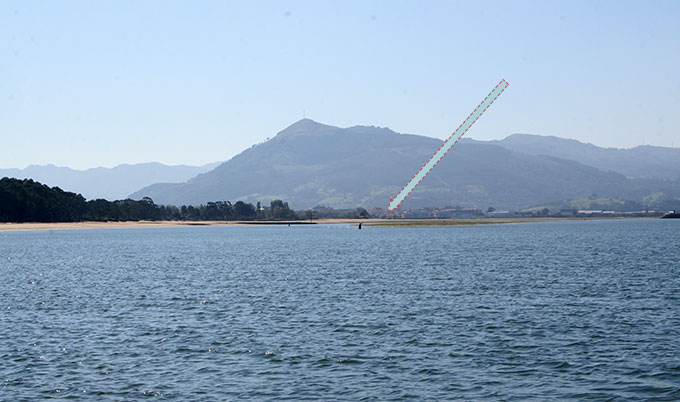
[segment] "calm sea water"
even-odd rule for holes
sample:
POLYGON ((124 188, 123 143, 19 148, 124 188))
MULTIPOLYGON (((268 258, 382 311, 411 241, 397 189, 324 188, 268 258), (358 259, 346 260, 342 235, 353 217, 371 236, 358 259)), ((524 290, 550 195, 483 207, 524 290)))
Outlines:
POLYGON ((616 221, 560 222, 459 227, 364 227, 363 231, 348 225, 289 227, 208 227, 0 232, 0 400, 71 399, 112 400, 403 400, 680 400, 680 221, 628 220, 616 221))

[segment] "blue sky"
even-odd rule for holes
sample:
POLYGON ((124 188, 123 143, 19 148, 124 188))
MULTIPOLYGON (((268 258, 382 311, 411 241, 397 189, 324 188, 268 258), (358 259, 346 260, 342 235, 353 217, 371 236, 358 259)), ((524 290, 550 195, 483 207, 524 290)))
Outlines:
POLYGON ((78 168, 156 161, 171 164, 200 164, 227 159, 305 116, 320 122, 338 126, 367 125, 386 126, 400 132, 446 138, 503 77, 511 86, 465 136, 483 140, 499 139, 513 133, 533 133, 572 138, 602 146, 631 147, 642 144, 680 147, 680 1, 453 2, 341 1, 210 2, 128 1, 1 1, 0 6, 0 106, 1 168, 51 163, 78 168))

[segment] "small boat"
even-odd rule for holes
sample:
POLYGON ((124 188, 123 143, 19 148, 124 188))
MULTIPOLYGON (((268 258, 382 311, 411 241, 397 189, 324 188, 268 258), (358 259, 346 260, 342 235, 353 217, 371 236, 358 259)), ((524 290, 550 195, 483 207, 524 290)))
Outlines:
POLYGON ((661 219, 680 219, 680 212, 678 212, 674 210, 674 211, 669 212, 662 216, 661 219))

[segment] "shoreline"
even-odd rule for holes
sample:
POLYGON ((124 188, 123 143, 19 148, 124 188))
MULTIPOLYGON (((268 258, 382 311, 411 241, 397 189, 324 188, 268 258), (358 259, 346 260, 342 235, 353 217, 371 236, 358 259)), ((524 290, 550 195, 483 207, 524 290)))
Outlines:
POLYGON ((192 227, 215 226, 263 226, 286 225, 333 224, 354 224, 363 223, 363 226, 370 227, 388 226, 392 227, 407 226, 462 226, 495 224, 567 221, 604 220, 629 219, 659 219, 650 217, 547 217, 545 218, 477 218, 443 219, 363 219, 326 218, 315 219, 311 222, 303 220, 293 221, 132 221, 120 222, 110 221, 104 222, 90 221, 80 222, 28 223, 0 223, 0 231, 53 230, 92 229, 137 228, 154 227, 192 227))

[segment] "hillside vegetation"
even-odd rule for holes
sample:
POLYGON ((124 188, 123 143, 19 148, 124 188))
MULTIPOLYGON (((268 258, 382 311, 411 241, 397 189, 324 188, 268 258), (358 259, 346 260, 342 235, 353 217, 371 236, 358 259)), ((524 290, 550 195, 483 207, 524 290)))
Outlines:
POLYGON ((298 219, 296 213, 290 209, 287 203, 280 200, 272 200, 266 210, 241 201, 233 203, 228 201, 210 202, 196 206, 157 206, 149 197, 136 201, 130 199, 114 201, 99 199, 87 201, 82 195, 64 191, 57 187, 52 187, 27 179, 1 178, 0 183, 0 222, 63 222, 86 221, 126 221, 149 220, 244 220, 263 219, 267 220, 288 219, 298 219))
MULTIPOLYGON (((147 196, 163 204, 196 204, 218 199, 240 200, 251 203, 285 198, 298 210, 324 205, 335 208, 372 207, 386 207, 391 196, 395 195, 441 144, 442 140, 416 135, 400 134, 385 128, 360 126, 339 128, 304 119, 280 132, 270 140, 250 148, 212 170, 183 183, 151 185, 136 192, 130 198, 138 199, 147 196)), ((680 180, 657 177, 636 177, 547 154, 543 151, 525 153, 510 149, 505 144, 467 140, 460 143, 435 167, 403 204, 403 208, 437 207, 455 205, 485 209, 490 206, 503 209, 521 209, 536 204, 588 197, 593 193, 609 198, 644 202, 653 196, 658 200, 676 200, 680 195, 680 180)), ((543 149, 550 149, 549 145, 543 144, 543 149)))

